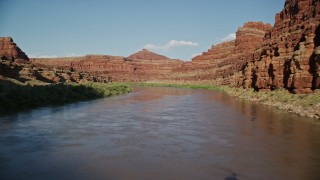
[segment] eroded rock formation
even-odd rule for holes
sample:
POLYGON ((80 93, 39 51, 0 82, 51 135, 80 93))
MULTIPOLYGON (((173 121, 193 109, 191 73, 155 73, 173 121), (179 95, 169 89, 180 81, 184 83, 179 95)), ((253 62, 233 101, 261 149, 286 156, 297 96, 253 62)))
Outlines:
MULTIPOLYGON (((259 91, 280 88, 285 88, 295 93, 308 93, 320 88, 320 4, 319 0, 286 0, 284 9, 276 15, 274 26, 260 22, 248 22, 238 29, 235 40, 221 43, 213 46, 206 52, 199 56, 193 58, 192 62, 185 62, 178 60, 173 60, 166 57, 149 51, 145 49, 128 57, 123 57, 103 55, 90 55, 82 57, 68 58, 42 59, 31 59, 32 66, 60 70, 64 72, 69 72, 88 74, 84 79, 88 79, 92 81, 141 81, 162 82, 185 83, 212 83, 247 88, 253 88, 259 91)), ((5 39, 6 45, 1 47, 5 55, 23 58, 23 54, 21 50, 11 51, 13 49, 18 49, 11 39, 5 39)), ((79 75, 73 75, 76 82, 80 81, 83 76, 79 75)))
POLYGON ((260 23, 246 23, 243 27, 238 30, 236 39, 232 47, 233 41, 225 43, 215 46, 201 56, 194 58, 194 62, 212 59, 211 62, 218 62, 215 79, 215 83, 236 86, 240 85, 245 88, 255 88, 257 91, 262 90, 268 90, 278 88, 285 88, 295 93, 308 93, 315 89, 319 89, 320 77, 319 61, 320 31, 319 25, 320 23, 320 0, 286 0, 284 10, 277 14, 274 27, 260 23))
POLYGON ((318 60, 319 38, 320 10, 320 2, 317 0, 286 0, 284 10, 277 14, 275 24, 271 31, 266 33, 264 40, 257 50, 254 51, 252 60, 247 62, 247 66, 244 70, 246 77, 244 81, 244 87, 252 87, 258 90, 263 89, 277 88, 284 87, 296 93, 307 93, 314 89, 319 88, 318 81, 319 70, 317 70, 318 60))
MULTIPOLYGON (((201 55, 194 58, 192 62, 184 62, 179 60, 163 59, 160 61, 153 61, 156 59, 149 56, 143 56, 144 60, 139 60, 137 56, 130 56, 127 58, 118 57, 116 61, 115 57, 101 58, 103 57, 94 57, 90 58, 84 57, 82 61, 73 64, 74 69, 79 70, 80 66, 85 72, 86 70, 103 72, 110 75, 113 81, 141 81, 183 83, 209 83, 224 84, 240 86, 243 82, 239 79, 234 79, 230 78, 236 73, 240 76, 239 71, 242 67, 244 63, 244 58, 247 56, 248 52, 251 52, 263 41, 265 32, 272 27, 268 24, 264 24, 261 22, 249 22, 238 30, 236 40, 222 43, 214 46, 206 52, 201 55)), ((135 54, 155 54, 146 50, 143 50, 135 54)))
POLYGON ((66 59, 68 58, 42 59, 34 58, 30 60, 35 64, 43 65, 48 66, 48 64, 52 67, 59 67, 65 69, 71 69, 77 72, 87 72, 101 76, 107 76, 110 80, 115 81, 155 81, 160 80, 169 79, 170 73, 176 68, 184 62, 179 60, 163 59, 161 61, 146 59, 142 60, 136 59, 132 59, 128 57, 115 56, 103 55, 88 55, 82 57, 72 58, 66 59))
POLYGON ((2 60, 11 60, 18 59, 29 60, 28 56, 14 43, 12 38, 10 37, 0 37, 0 56, 2 60))
POLYGON ((68 69, 54 68, 50 68, 50 67, 37 64, 36 65, 25 61, 17 61, 13 62, 8 61, 4 62, 0 62, 0 79, 14 79, 22 83, 36 84, 39 83, 56 83, 75 82, 79 83, 80 82, 109 82, 110 80, 108 76, 106 75, 101 76, 98 74, 86 72, 76 72, 68 69))
MULTIPOLYGON (((28 57, 13 41, 12 37, 5 37, 0 39, 0 55, 1 59, 0 64, 0 80, 4 78, 9 78, 17 80, 23 83, 31 83, 42 82, 47 83, 70 82, 83 82, 87 81, 98 82, 107 82, 111 79, 106 75, 100 76, 99 74, 84 72, 76 72, 70 67, 71 63, 77 58, 62 58, 59 60, 53 59, 49 61, 47 60, 42 60, 44 64, 38 63, 34 63, 30 61, 28 57)), ((38 60, 41 61, 41 59, 38 60)))
POLYGON ((202 55, 197 56, 192 59, 192 61, 197 62, 209 60, 221 59, 231 56, 235 49, 235 40, 232 41, 224 42, 217 45, 213 45, 207 52, 203 52, 202 55))
POLYGON ((213 47, 203 54, 192 59, 192 60, 196 67, 197 65, 207 63, 207 67, 211 66, 211 71, 204 72, 199 74, 209 73, 212 75, 206 77, 211 78, 210 82, 217 84, 224 85, 229 85, 238 87, 242 86, 244 77, 242 70, 246 61, 250 60, 252 51, 259 47, 259 46, 263 41, 265 39, 266 33, 270 31, 272 27, 270 24, 265 24, 261 22, 249 22, 245 23, 243 27, 240 27, 236 33, 236 39, 232 41, 224 42, 217 45, 211 46, 213 47))

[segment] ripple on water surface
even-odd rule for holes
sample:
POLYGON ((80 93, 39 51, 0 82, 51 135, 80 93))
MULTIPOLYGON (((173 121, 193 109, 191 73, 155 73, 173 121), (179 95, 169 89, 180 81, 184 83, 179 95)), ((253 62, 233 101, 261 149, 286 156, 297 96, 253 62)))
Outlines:
POLYGON ((211 91, 171 88, 139 88, 133 93, 100 100, 72 104, 60 107, 48 107, 17 114, 0 117, 0 177, 6 179, 224 179, 228 178, 249 179, 320 179, 320 126, 300 117, 252 103, 233 99, 224 94, 211 91))

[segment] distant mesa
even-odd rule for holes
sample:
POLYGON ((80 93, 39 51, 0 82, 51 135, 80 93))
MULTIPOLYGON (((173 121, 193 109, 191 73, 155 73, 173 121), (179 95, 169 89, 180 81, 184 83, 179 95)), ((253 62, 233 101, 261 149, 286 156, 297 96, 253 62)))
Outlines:
POLYGON ((128 58, 132 59, 147 60, 168 60, 171 59, 165 56, 161 55, 160 55, 156 53, 150 51, 146 49, 142 49, 142 50, 129 56, 128 58))

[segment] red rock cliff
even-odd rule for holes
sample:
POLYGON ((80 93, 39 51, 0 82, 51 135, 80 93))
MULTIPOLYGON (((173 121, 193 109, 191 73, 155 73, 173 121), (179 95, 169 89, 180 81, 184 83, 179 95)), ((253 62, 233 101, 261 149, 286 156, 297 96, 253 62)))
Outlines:
POLYGON ((180 67, 178 66, 184 63, 178 60, 164 59, 160 61, 147 59, 141 60, 137 59, 133 59, 119 56, 101 55, 88 55, 83 57, 71 58, 60 58, 42 59, 34 58, 30 60, 35 64, 74 70, 78 72, 88 72, 95 75, 103 76, 107 76, 110 80, 115 81, 154 81, 158 81, 170 79, 169 77, 174 68, 180 67))
POLYGON ((93 72, 110 76, 113 81, 157 81, 193 83, 212 83, 239 86, 243 83, 241 77, 236 78, 232 78, 235 73, 240 76, 239 70, 243 67, 244 61, 250 52, 251 52, 263 41, 266 30, 270 29, 272 27, 266 23, 266 25, 261 22, 251 22, 247 23, 237 31, 237 36, 234 41, 224 42, 214 46, 206 52, 201 55, 194 58, 192 62, 184 62, 177 60, 172 60, 164 56, 145 50, 140 51, 128 57, 129 58, 101 55, 103 56, 87 56, 76 58, 37 59, 32 59, 32 63, 38 63, 47 65, 67 68, 71 68, 77 71, 93 72))
POLYGON ((12 38, 10 37, 0 37, 0 57, 4 59, 11 60, 12 58, 17 59, 29 60, 28 56, 14 43, 12 38))
POLYGON ((265 38, 266 32, 271 30, 272 26, 269 24, 265 24, 261 22, 249 22, 245 23, 243 27, 240 27, 236 33, 236 39, 232 41, 224 42, 214 46, 206 52, 202 53, 203 54, 192 59, 193 65, 195 67, 200 66, 197 70, 198 78, 193 78, 199 81, 203 81, 206 83, 212 83, 225 85, 229 85, 238 87, 242 85, 243 77, 242 73, 239 72, 243 67, 246 61, 252 57, 251 53, 262 43, 265 38), (203 65, 207 63, 207 66, 203 65))
POLYGON ((320 4, 319 0, 286 0, 284 10, 277 14, 275 24, 271 31, 267 32, 264 40, 258 49, 254 51, 252 60, 248 62, 244 72, 245 72, 244 87, 252 87, 258 90, 282 87, 286 88, 296 93, 307 93, 314 89, 319 88, 319 76, 320 72, 318 68, 319 66, 318 54, 319 44, 320 4))
POLYGON ((271 30, 272 26, 269 24, 265 24, 261 22, 249 22, 244 24, 244 26, 239 28, 236 34, 235 47, 234 53, 249 53, 253 51, 254 49, 258 47, 263 40, 267 31, 271 30))
POLYGON ((207 52, 202 53, 202 55, 194 57, 192 60, 196 62, 198 61, 209 60, 215 60, 220 59, 227 58, 236 54, 250 53, 256 48, 257 48, 264 39, 266 31, 267 31, 271 30, 272 26, 269 24, 265 24, 261 22, 247 22, 249 23, 245 23, 243 27, 240 27, 236 33, 236 39, 232 41, 224 42, 221 43, 217 45, 213 45, 207 52))
POLYGON ((192 59, 192 61, 197 62, 206 60, 210 60, 221 59, 225 58, 229 56, 234 52, 235 48, 235 42, 234 40, 232 41, 224 42, 217 45, 213 45, 207 52, 203 52, 202 55, 197 56, 192 59))
POLYGON ((96 76, 107 77, 115 81, 152 81, 194 83, 210 83, 227 85, 248 88, 254 88, 257 90, 268 90, 281 87, 286 88, 295 93, 307 93, 320 88, 320 4, 319 0, 286 0, 284 9, 276 15, 274 28, 269 24, 265 24, 261 22, 248 22, 238 29, 235 40, 216 45, 201 55, 193 58, 192 62, 184 62, 177 60, 170 60, 169 58, 144 50, 132 55, 127 58, 103 55, 92 55, 75 58, 41 59, 32 59, 33 63, 73 70, 81 72, 87 72, 96 76))

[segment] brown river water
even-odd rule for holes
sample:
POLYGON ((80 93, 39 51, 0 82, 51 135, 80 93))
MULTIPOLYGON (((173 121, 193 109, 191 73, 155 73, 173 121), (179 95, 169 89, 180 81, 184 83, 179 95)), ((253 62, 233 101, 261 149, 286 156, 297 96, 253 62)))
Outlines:
POLYGON ((320 125, 309 120, 278 110, 232 98, 225 94, 212 91, 172 88, 156 88, 136 88, 133 93, 104 99, 78 103, 57 107, 47 107, 0 117, 0 179, 58 179, 104 179, 108 180, 127 179, 153 179, 222 180, 251 179, 268 180, 272 179, 309 180, 320 180, 320 125))

